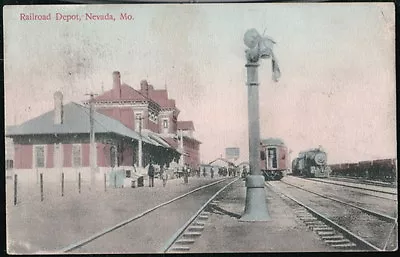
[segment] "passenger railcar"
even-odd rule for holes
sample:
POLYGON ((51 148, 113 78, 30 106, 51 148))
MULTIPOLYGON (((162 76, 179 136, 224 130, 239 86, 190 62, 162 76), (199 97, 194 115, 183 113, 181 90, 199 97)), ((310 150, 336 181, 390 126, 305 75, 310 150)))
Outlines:
POLYGON ((282 139, 276 138, 269 138, 261 140, 261 144, 260 157, 261 161, 260 166, 261 166, 261 170, 266 180, 280 180, 289 171, 290 167, 290 159, 288 149, 282 139))
POLYGON ((327 153, 320 148, 311 149, 306 151, 300 152, 297 158, 292 161, 292 174, 295 175, 309 177, 315 177, 322 178, 329 177, 330 173, 330 168, 327 164, 327 153))

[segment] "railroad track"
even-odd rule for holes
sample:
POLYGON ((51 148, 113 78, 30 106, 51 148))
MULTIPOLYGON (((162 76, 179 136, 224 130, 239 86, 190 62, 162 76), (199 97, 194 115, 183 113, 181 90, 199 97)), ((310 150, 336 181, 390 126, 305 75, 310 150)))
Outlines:
POLYGON ((335 181, 342 181, 346 182, 362 184, 369 185, 379 186, 389 188, 397 188, 397 183, 395 182, 384 182, 373 180, 368 180, 364 178, 358 177, 360 178, 352 177, 343 177, 335 176, 331 176, 327 179, 335 181))
POLYGON ((290 183, 284 181, 280 181, 285 184, 299 189, 310 193, 318 196, 324 198, 355 208, 374 216, 382 219, 389 222, 397 222, 397 218, 395 217, 390 216, 374 211, 364 208, 360 206, 355 205, 351 203, 347 202, 331 197, 318 193, 290 183))
POLYGON ((283 190, 276 186, 279 182, 274 184, 266 182, 267 187, 277 193, 291 206, 295 209, 296 214, 307 226, 318 234, 323 241, 336 249, 351 251, 359 250, 376 251, 396 250, 397 245, 391 248, 389 244, 393 236, 397 235, 397 218, 387 216, 350 204, 323 196, 298 187, 291 187, 314 195, 307 204, 304 203, 287 193, 287 189, 283 190), (341 208, 333 209, 332 201, 340 203, 346 209, 341 208), (319 197, 332 202, 330 204, 317 199, 319 197), (350 215, 339 214, 342 212, 350 215), (365 223, 361 222, 365 219, 365 223))
POLYGON ((163 253, 182 253, 190 251, 190 244, 191 246, 200 235, 201 237, 201 232, 204 228, 205 224, 204 222, 209 218, 210 212, 206 211, 206 208, 211 204, 216 202, 214 199, 223 191, 229 186, 241 178, 237 178, 226 185, 213 195, 193 216, 169 239, 165 245, 162 250, 163 253))
MULTIPOLYGON (((391 195, 392 196, 397 196, 397 192, 392 192, 381 190, 380 190, 358 186, 348 185, 340 183, 333 181, 324 180, 311 178, 302 178, 304 179, 322 183, 337 185, 351 188, 360 189, 368 191, 374 192, 391 195)), ((349 183, 355 183, 353 182, 346 182, 349 183)), ((387 199, 386 197, 385 199, 387 199)))
MULTIPOLYGON (((58 253, 69 253, 75 251, 96 240, 103 237, 108 234, 127 225, 139 220, 149 214, 161 208, 198 191, 219 184, 231 178, 225 178, 215 182, 199 187, 191 191, 174 198, 158 205, 130 218, 119 223, 111 227, 105 229, 97 233, 96 233, 89 237, 69 245, 60 250, 54 252, 58 253)), ((215 194, 214 194, 212 198, 206 202, 206 204, 202 206, 201 210, 203 210, 206 206, 208 204, 221 192, 228 186, 237 180, 237 178, 226 185, 215 194)), ((195 218, 204 219, 204 215, 200 215, 200 210, 195 214, 197 214, 195 218)), ((181 227, 176 234, 177 236, 181 235, 180 231, 183 229, 181 227)), ((193 221, 193 216, 190 220, 191 224, 193 221)), ((172 243, 177 243, 175 239, 172 243)), ((188 224, 190 225, 188 221, 184 226, 188 224)))

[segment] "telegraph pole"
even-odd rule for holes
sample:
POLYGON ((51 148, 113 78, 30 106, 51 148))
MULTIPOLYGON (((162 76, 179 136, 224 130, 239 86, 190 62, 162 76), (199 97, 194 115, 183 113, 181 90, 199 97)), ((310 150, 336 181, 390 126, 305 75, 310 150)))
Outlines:
POLYGON ((94 190, 96 181, 95 179, 96 173, 96 166, 97 168, 96 159, 97 154, 96 151, 95 137, 94 124, 94 96, 98 94, 91 93, 90 94, 86 94, 90 96, 90 101, 89 99, 90 107, 90 168, 91 172, 90 181, 90 190, 94 190))
POLYGON ((141 116, 139 119, 138 117, 139 125, 139 134, 138 151, 138 166, 140 170, 143 168, 142 165, 142 143, 143 145, 142 140, 142 119, 143 119, 141 116))
POLYGON ((181 152, 180 160, 178 161, 181 163, 179 163, 182 168, 184 165, 184 153, 183 138, 183 131, 181 130, 177 130, 179 131, 180 145, 179 145, 181 152))
POLYGON ((272 47, 275 42, 271 39, 267 37, 263 37, 254 29, 249 29, 244 36, 244 44, 250 48, 246 50, 246 56, 247 62, 245 66, 247 70, 248 102, 248 118, 249 140, 249 158, 250 174, 246 179, 246 196, 245 209, 244 213, 240 219, 240 221, 267 221, 271 219, 268 210, 266 202, 266 193, 264 187, 264 178, 262 175, 260 167, 260 143, 259 108, 259 88, 258 75, 259 59, 265 59, 272 57, 274 73, 280 71, 275 62, 272 51, 272 47))

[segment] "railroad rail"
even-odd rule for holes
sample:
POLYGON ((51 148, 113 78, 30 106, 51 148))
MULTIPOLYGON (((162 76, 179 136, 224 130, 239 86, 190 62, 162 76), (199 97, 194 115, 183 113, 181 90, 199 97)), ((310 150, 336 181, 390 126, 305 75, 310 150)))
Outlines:
POLYGON ((190 250, 189 245, 194 243, 196 237, 200 236, 205 224, 204 225, 203 221, 208 219, 209 212, 204 211, 209 204, 223 191, 229 186, 240 179, 239 177, 229 183, 222 188, 218 191, 202 206, 200 208, 181 228, 177 230, 177 231, 167 242, 161 251, 164 253, 171 252, 177 253, 182 252, 186 252, 190 250))
POLYGON ((397 186, 397 181, 391 182, 387 182, 376 180, 369 180, 365 178, 361 177, 356 177, 336 176, 329 176, 328 180, 329 178, 330 180, 343 181, 347 181, 351 183, 357 183, 361 184, 378 186, 390 188, 396 188, 397 186))
MULTIPOLYGON (((148 214, 160 208, 176 201, 185 197, 198 191, 212 186, 223 182, 231 178, 224 178, 215 182, 199 187, 165 202, 160 204, 145 211, 141 213, 119 223, 111 227, 105 229, 89 237, 67 246, 56 252, 67 253, 80 248, 89 243, 109 233, 127 225, 132 222, 138 220, 148 214)), ((231 181, 228 185, 232 183, 231 181)))
MULTIPOLYGON (((289 199, 292 204, 295 203, 295 211, 303 222, 313 230, 327 243, 333 247, 343 249, 354 250, 385 251, 387 247, 392 235, 397 227, 397 218, 394 218, 361 208, 347 204, 346 205, 359 209, 369 214, 392 225, 389 233, 384 242, 384 246, 382 248, 351 231, 343 225, 341 225, 314 209, 285 192, 284 192, 269 182, 266 182, 267 187, 278 194, 285 199, 289 199)), ((281 180, 279 183, 283 183, 281 180)), ((340 201, 338 202, 342 203, 344 202, 340 201)), ((308 190, 303 190, 308 192, 308 190)))

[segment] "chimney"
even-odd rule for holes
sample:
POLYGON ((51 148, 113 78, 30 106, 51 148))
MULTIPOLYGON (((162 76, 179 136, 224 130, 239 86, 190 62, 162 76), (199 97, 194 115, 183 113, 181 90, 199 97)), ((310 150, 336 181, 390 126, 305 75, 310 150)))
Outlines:
POLYGON ((121 97, 121 79, 120 72, 118 71, 114 71, 113 74, 113 87, 114 97, 118 98, 119 100, 121 97))
POLYGON ((142 80, 140 83, 140 89, 142 93, 145 93, 148 89, 148 84, 147 80, 142 80))
POLYGON ((63 124, 63 94, 59 91, 58 91, 54 93, 54 124, 63 124))
POLYGON ((152 85, 148 84, 148 81, 146 80, 142 80, 140 83, 140 90, 142 94, 146 95, 146 97, 149 97, 149 91, 152 91, 154 89, 152 85))

